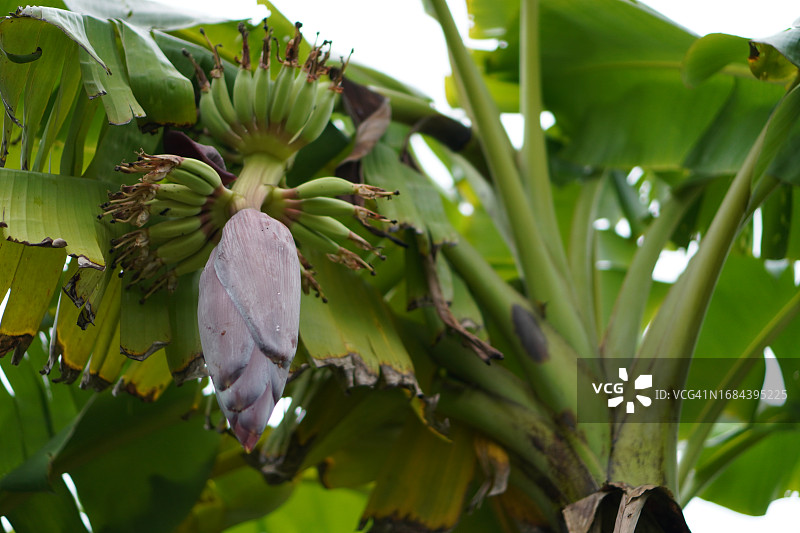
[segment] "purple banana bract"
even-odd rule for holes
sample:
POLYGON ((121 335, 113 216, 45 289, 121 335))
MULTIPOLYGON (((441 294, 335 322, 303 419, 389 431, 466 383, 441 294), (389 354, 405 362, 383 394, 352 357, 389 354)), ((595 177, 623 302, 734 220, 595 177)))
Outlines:
POLYGON ((301 287, 300 267, 291 233, 282 223, 255 209, 245 209, 236 213, 225 225, 221 241, 211 254, 200 279, 198 320, 205 361, 216 390, 218 402, 234 433, 247 451, 252 450, 263 432, 275 404, 282 394, 297 346, 301 287))

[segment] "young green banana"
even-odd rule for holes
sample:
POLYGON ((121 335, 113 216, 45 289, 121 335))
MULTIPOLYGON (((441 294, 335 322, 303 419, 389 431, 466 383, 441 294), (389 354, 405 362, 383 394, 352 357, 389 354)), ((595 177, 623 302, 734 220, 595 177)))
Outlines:
POLYGON ((343 242, 346 240, 350 240, 362 249, 372 252, 379 257, 383 257, 377 249, 361 237, 353 232, 339 221, 328 216, 321 216, 313 215, 303 212, 296 211, 287 213, 288 218, 295 218, 297 222, 321 235, 326 236, 336 242, 343 242))
POLYGON ((270 95, 271 97, 269 116, 269 123, 277 125, 285 119, 289 111, 289 103, 294 76, 294 72, 295 67, 284 63, 279 72, 276 78, 270 95))
POLYGON ((368 209, 337 198, 325 197, 315 197, 297 201, 288 201, 291 202, 297 202, 297 208, 290 204, 288 204, 294 208, 313 215, 330 216, 341 218, 353 216, 365 223, 369 219, 387 222, 391 221, 383 216, 368 209))
POLYGON ((169 182, 182 185, 190 189, 195 193, 205 197, 212 195, 216 188, 204 178, 196 174, 180 168, 175 168, 168 173, 165 179, 169 182))
POLYGON ((249 130, 253 129, 255 123, 254 116, 254 95, 253 97, 254 83, 253 76, 250 69, 251 64, 248 40, 249 31, 247 31, 244 23, 240 22, 238 28, 243 40, 242 55, 239 68, 235 79, 233 91, 233 105, 239 123, 249 130))
POLYGON ((239 149, 242 144, 242 139, 231 127, 223 117, 215 104, 210 85, 206 76, 191 54, 185 49, 182 50, 183 55, 189 59, 193 66, 201 93, 199 101, 200 119, 211 135, 234 148, 239 149))
POLYGON ((144 229, 147 233, 149 242, 159 244, 178 237, 183 237, 192 233, 198 230, 202 227, 203 222, 200 217, 185 217, 177 219, 166 220, 144 229))
POLYGON ((216 246, 218 242, 218 233, 216 237, 208 241, 205 245, 192 255, 185 258, 178 263, 173 270, 173 272, 176 277, 202 269, 205 265, 212 251, 216 246))
POLYGON ((302 131, 314 109, 317 93, 316 84, 312 79, 308 79, 302 71, 298 76, 301 84, 299 88, 295 93, 286 119, 286 123, 284 128, 287 133, 293 136, 290 142, 293 142, 302 131))
POLYGON ((208 200, 207 196, 198 194, 187 186, 175 183, 161 183, 153 185, 156 189, 156 199, 163 200, 170 200, 191 206, 204 206, 208 200))
POLYGON ((192 158, 182 158, 176 169, 179 170, 185 171, 203 179, 212 189, 208 194, 210 194, 223 185, 221 178, 215 169, 206 163, 202 161, 192 158))
POLYGON ((162 244, 156 248, 153 254, 154 258, 162 264, 172 264, 177 263, 193 255, 197 252, 205 245, 208 240, 208 236, 204 230, 200 228, 186 235, 174 238, 162 244))
POLYGON ((176 217, 189 217, 198 215, 202 210, 203 206, 194 206, 173 200, 159 199, 157 198, 144 203, 150 213, 157 214, 161 216, 176 217))
POLYGON ((306 144, 316 140, 322 133, 330 120, 336 101, 336 97, 338 93, 336 88, 330 86, 320 85, 317 90, 316 104, 300 134, 299 138, 306 144))
POLYGON ((267 26, 265 19, 264 24, 265 36, 263 40, 262 51, 258 66, 253 76, 253 112, 255 117, 258 130, 265 130, 269 124, 269 109, 271 88, 272 82, 270 74, 270 61, 272 29, 267 26))
POLYGON ((399 191, 390 192, 378 187, 365 184, 357 184, 341 178, 335 177, 322 177, 304 183, 293 189, 286 189, 282 191, 284 198, 289 199, 305 199, 314 197, 325 196, 331 197, 354 194, 366 199, 374 199, 382 197, 388 197, 399 194, 399 191))
POLYGON ((237 115, 231 100, 224 74, 224 67, 218 52, 219 45, 212 45, 205 31, 201 28, 200 32, 206 40, 207 44, 213 53, 215 63, 215 67, 211 72, 211 92, 213 99, 215 105, 223 119, 230 125, 230 127, 240 135, 247 133, 238 121, 237 115))
POLYGON ((364 268, 374 272, 373 267, 356 254, 340 246, 330 238, 311 229, 298 222, 290 224, 289 228, 295 239, 302 245, 308 246, 326 254, 329 260, 343 264, 349 268, 356 270, 364 268))

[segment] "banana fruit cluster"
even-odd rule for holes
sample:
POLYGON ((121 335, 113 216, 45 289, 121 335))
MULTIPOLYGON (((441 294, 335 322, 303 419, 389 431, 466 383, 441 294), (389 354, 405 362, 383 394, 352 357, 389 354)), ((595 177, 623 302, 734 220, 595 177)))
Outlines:
POLYGON ((193 63, 201 93, 199 104, 201 122, 211 136, 243 156, 255 153, 265 153, 285 162, 301 148, 316 139, 325 128, 331 116, 337 96, 341 91, 343 69, 325 65, 330 56, 330 41, 324 41, 320 46, 314 46, 302 66, 299 62, 299 48, 302 41, 301 24, 295 24, 295 35, 287 43, 284 57, 275 56, 282 65, 274 81, 270 74, 272 30, 264 23, 265 34, 260 59, 252 70, 248 40, 248 32, 242 23, 239 27, 243 40, 242 56, 231 94, 225 81, 223 65, 216 46, 212 46, 207 37, 208 44, 214 54, 215 66, 210 72, 211 82, 188 51, 183 52, 193 63))
MULTIPOLYGON (((312 180, 290 189, 275 187, 263 205, 262 210, 288 227, 292 235, 301 248, 312 248, 325 254, 329 260, 342 264, 353 270, 366 269, 375 274, 372 265, 360 256, 342 245, 349 242, 383 260, 384 258, 379 249, 346 226, 342 221, 353 217, 366 227, 369 220, 396 223, 375 212, 335 197, 349 195, 371 200, 390 197, 397 194, 374 186, 354 183, 338 177, 323 177, 312 180)), ((314 277, 312 267, 298 249, 303 280, 303 290, 307 293, 312 289, 321 297, 321 290, 314 277)))
POLYGON ((227 218, 227 208, 234 194, 224 186, 218 173, 210 166, 199 160, 171 155, 140 155, 137 161, 118 165, 116 171, 142 174, 138 183, 122 186, 119 192, 109 193, 109 201, 101 205, 103 212, 99 217, 110 216, 112 222, 127 223, 139 228, 112 240, 113 266, 121 265, 123 274, 129 272, 133 274, 131 285, 159 276, 146 293, 145 298, 163 286, 173 290, 178 276, 202 268, 219 238, 218 232, 227 218))
MULTIPOLYGON (((225 187, 215 169, 198 160, 171 155, 141 155, 136 162, 118 165, 117 171, 141 175, 139 182, 109 194, 109 201, 102 206, 104 215, 137 228, 112 241, 114 264, 133 275, 129 285, 155 280, 145 288, 145 298, 160 288, 174 290, 179 276, 202 268, 219 239, 226 222, 244 209, 260 210, 288 227, 300 249, 314 249, 348 268, 375 271, 364 255, 344 247, 354 246, 382 259, 381 251, 342 222, 352 216, 364 226, 389 220, 370 210, 335 197, 356 196, 369 200, 388 197, 398 193, 333 177, 317 178, 291 189, 283 188, 286 170, 298 149, 316 139, 328 124, 341 86, 343 69, 325 65, 330 57, 330 41, 314 47, 300 66, 301 23, 296 23, 294 36, 288 41, 283 58, 275 54, 281 66, 274 80, 270 74, 272 32, 266 25, 259 64, 252 70, 246 28, 240 24, 243 41, 242 59, 231 92, 223 77, 223 65, 216 48, 209 43, 216 61, 209 80, 188 52, 184 52, 194 65, 200 89, 199 108, 202 123, 209 134, 241 157, 242 166, 230 188, 225 187)), ((304 291, 322 295, 311 265, 298 250, 304 291)))

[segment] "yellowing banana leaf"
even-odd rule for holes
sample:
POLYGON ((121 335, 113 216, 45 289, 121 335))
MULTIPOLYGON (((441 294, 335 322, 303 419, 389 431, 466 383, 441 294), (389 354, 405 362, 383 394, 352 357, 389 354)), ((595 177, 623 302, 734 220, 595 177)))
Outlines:
MULTIPOLYGON (((79 307, 63 292, 61 296, 55 321, 55 327, 51 335, 50 356, 48 365, 53 366, 59 357, 61 377, 55 381, 73 382, 81 371, 88 370, 87 364, 91 356, 101 358, 107 353, 108 345, 106 338, 109 330, 115 330, 119 319, 120 291, 121 282, 115 273, 108 279, 101 282, 109 285, 96 311, 96 320, 91 324, 83 324, 81 317, 89 303, 79 307)), ((92 271, 94 269, 79 269, 92 271)))
POLYGON ((145 360, 131 363, 115 387, 115 392, 124 391, 146 402, 152 402, 159 398, 173 380, 167 364, 166 357, 163 349, 157 351, 145 360))
POLYGON ((120 351, 129 358, 140 361, 144 360, 170 342, 171 334, 167 301, 168 297, 164 290, 158 291, 142 302, 142 292, 135 288, 123 288, 121 295, 120 339, 120 351))
POLYGON ((0 292, 5 296, 12 283, 24 246, 14 242, 6 240, 6 230, 7 226, 4 224, 0 224, 0 292))
POLYGON ((82 308, 74 305, 62 291, 59 298, 55 319, 55 326, 52 332, 50 341, 50 356, 44 371, 48 374, 57 361, 62 358, 59 366, 60 376, 52 380, 56 382, 62 382, 68 384, 74 382, 88 361, 98 332, 98 328, 92 328, 84 331, 76 324, 82 308))
POLYGON ((180 279, 176 291, 169 295, 169 320, 172 327, 172 340, 165 348, 167 362, 176 384, 180 385, 186 381, 206 375, 205 366, 199 332, 197 312, 200 270, 194 274, 186 275, 180 279))
MULTIPOLYGON (((39 331, 39 326, 49 306, 52 297, 57 287, 66 257, 63 249, 56 249, 13 244, 17 246, 24 246, 11 285, 11 292, 0 325, 0 357, 15 349, 14 361, 18 361, 39 331)), ((6 241, 4 247, 12 245, 6 241)))
POLYGON ((362 526, 372 519, 375 531, 402 529, 406 528, 422 532, 447 531, 456 525, 467 502, 468 492, 475 468, 475 455, 471 435, 464 427, 454 426, 451 432, 452 443, 447 443, 433 433, 413 416, 410 416, 400 436, 388 452, 384 467, 379 475, 362 519, 362 526))
POLYGON ((418 391, 412 363, 400 336, 394 326, 390 310, 377 291, 354 273, 309 250, 307 257, 313 264, 317 279, 328 297, 328 304, 313 295, 303 295, 301 307, 300 336, 316 367, 329 366, 338 370, 349 387, 363 385, 374 386, 380 382, 388 386, 399 386, 418 391))
POLYGON ((84 372, 81 382, 81 388, 90 388, 97 391, 101 391, 109 387, 117 378, 120 372, 131 360, 120 353, 120 331, 119 314, 117 314, 117 320, 113 322, 109 320, 104 324, 96 342, 90 362, 88 372, 84 372))

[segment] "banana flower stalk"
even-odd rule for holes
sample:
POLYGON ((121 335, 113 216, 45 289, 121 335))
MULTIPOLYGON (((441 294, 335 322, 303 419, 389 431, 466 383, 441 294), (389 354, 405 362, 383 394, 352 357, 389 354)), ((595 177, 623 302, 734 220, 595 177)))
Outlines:
POLYGON ((248 452, 254 448, 264 430, 274 406, 282 394, 297 346, 300 304, 301 274, 294 241, 288 227, 256 209, 243 209, 235 214, 224 226, 221 240, 209 257, 200 279, 198 322, 205 361, 216 390, 217 400, 235 435, 248 452))

